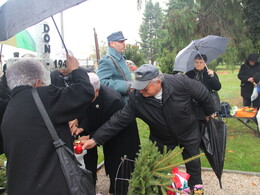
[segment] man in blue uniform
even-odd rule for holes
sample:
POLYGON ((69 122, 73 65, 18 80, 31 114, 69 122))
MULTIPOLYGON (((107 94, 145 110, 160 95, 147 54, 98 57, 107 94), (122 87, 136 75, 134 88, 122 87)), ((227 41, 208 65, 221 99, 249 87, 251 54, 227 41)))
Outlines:
POLYGON ((120 93, 126 103, 127 100, 131 83, 131 78, 130 71, 126 63, 126 58, 123 54, 126 48, 125 40, 126 40, 121 31, 118 32, 115 32, 110 35, 107 37, 108 45, 108 51, 107 53, 99 62, 97 74, 100 79, 102 85, 106 85, 116 90, 120 93))

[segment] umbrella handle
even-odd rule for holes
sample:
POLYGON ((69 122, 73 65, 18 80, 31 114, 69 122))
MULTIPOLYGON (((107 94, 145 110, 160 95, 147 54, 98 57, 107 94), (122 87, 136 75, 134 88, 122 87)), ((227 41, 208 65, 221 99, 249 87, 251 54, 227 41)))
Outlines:
POLYGON ((61 40, 65 50, 67 54, 69 53, 67 49, 64 41, 59 30, 55 21, 52 15, 51 17, 53 21, 57 31, 61 40))

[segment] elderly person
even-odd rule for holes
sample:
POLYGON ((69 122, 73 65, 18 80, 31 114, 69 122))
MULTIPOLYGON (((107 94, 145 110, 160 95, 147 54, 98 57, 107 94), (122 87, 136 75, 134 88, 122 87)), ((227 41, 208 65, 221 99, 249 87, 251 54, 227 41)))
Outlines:
MULTIPOLYGON (((186 75, 190 78, 198 81, 202 83, 209 91, 211 93, 219 91, 221 88, 221 84, 219 80, 218 76, 213 70, 209 69, 206 68, 207 56, 203 54, 197 54, 194 58, 194 69, 187 72, 186 71, 186 75)), ((199 120, 205 120, 205 115, 199 105, 198 102, 194 101, 193 101, 196 114, 199 120)), ((220 103, 218 98, 215 103, 215 112, 219 112, 220 110, 220 103)))
POLYGON ((79 65, 75 57, 67 56, 67 67, 71 73, 73 85, 66 88, 58 88, 54 86, 44 86, 44 78, 49 73, 45 70, 44 65, 35 59, 23 59, 9 65, 6 72, 7 82, 11 90, 11 94, 12 98, 8 105, 2 121, 2 132, 4 144, 4 149, 7 159, 7 172, 8 194, 13 195, 29 194, 34 195, 58 194, 69 195, 69 190, 55 149, 53 146, 53 140, 33 99, 31 89, 36 88, 50 118, 56 130, 59 137, 65 142, 68 147, 73 148, 72 138, 70 132, 68 121, 78 117, 84 112, 91 102, 94 96, 94 91, 92 86, 89 81, 88 76, 84 71, 78 69, 79 65))
MULTIPOLYGON (((164 146, 166 146, 168 150, 172 150, 177 146, 185 147, 182 154, 184 159, 186 159, 199 154, 199 148, 201 140, 201 135, 199 129, 199 125, 191 106, 191 99, 195 99, 201 104, 205 114, 209 117, 214 112, 212 100, 206 87, 199 82, 189 79, 187 76, 180 74, 175 75, 161 74, 155 66, 149 64, 145 64, 138 68, 136 72, 136 80, 132 86, 135 90, 131 91, 129 100, 123 109, 114 114, 111 118, 92 135, 90 140, 85 141, 83 148, 91 148, 98 144, 103 144, 128 125, 137 117, 140 118, 150 126, 150 139, 157 144, 158 148, 162 151, 164 146)), ((201 168, 199 159, 196 159, 186 164, 186 170, 191 176, 189 180, 189 187, 193 188, 194 185, 202 183, 201 176, 201 168)))
POLYGON ((252 102, 251 101, 251 96, 253 92, 254 85, 260 81, 260 65, 258 61, 258 56, 255 54, 250 54, 243 65, 242 64, 238 74, 238 77, 241 81, 241 95, 243 98, 243 106, 247 106, 251 107, 251 106, 260 108, 260 96, 258 96, 258 98, 252 102))
POLYGON ((98 63, 98 67, 97 74, 100 79, 102 85, 106 85, 114 89, 120 93, 126 103, 127 99, 128 101, 128 96, 130 88, 131 80, 131 76, 129 67, 128 67, 126 62, 126 58, 123 54, 126 48, 125 40, 126 40, 121 31, 117 32, 115 32, 110 35, 107 37, 108 45, 108 49, 107 53, 98 63))
MULTIPOLYGON (((90 106, 86 111, 84 116, 80 121, 79 127, 82 129, 74 128, 72 130, 72 134, 76 133, 77 135, 83 128, 84 130, 83 134, 88 136, 81 136, 80 140, 84 140, 90 136, 91 138, 95 131, 107 121, 116 112, 124 107, 124 102, 121 96, 118 92, 111 88, 106 86, 101 85, 98 76, 94 73, 89 73, 90 81, 94 88, 95 92, 95 96, 94 100, 90 106)), ((110 195, 115 194, 116 189, 117 190, 116 194, 125 195, 127 194, 127 188, 128 190, 127 182, 118 180, 117 183, 115 180, 118 168, 120 164, 122 157, 127 156, 127 158, 134 160, 138 151, 140 142, 136 123, 135 121, 131 123, 109 141, 105 143, 103 148, 106 173, 110 176, 110 187, 109 191, 110 195), (115 189, 115 181, 117 188, 115 189)), ((84 158, 86 169, 91 170, 96 180, 97 162, 97 147, 95 147, 88 151, 84 158)), ((131 171, 134 168, 133 163, 129 163, 130 166, 128 167, 131 171)), ((130 175, 121 175, 120 171, 118 177, 130 177, 130 175)))

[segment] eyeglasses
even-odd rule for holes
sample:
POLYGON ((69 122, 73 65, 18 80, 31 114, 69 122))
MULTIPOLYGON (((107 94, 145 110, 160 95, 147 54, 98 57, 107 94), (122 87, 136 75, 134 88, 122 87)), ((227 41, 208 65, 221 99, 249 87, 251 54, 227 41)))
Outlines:
POLYGON ((147 87, 142 90, 147 92, 152 84, 152 82, 151 82, 146 86, 147 87))

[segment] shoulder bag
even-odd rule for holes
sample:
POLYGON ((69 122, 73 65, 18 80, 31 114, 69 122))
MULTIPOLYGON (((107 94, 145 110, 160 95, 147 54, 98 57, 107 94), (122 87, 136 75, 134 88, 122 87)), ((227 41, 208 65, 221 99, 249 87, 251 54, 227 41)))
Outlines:
POLYGON ((220 98, 217 91, 213 90, 211 91, 210 92, 211 97, 213 100, 214 104, 214 108, 215 112, 219 112, 221 108, 220 103, 220 98))
POLYGON ((89 170, 83 169, 79 167, 80 163, 77 160, 75 156, 73 151, 65 145, 65 144, 59 137, 50 119, 42 102, 36 89, 37 88, 33 88, 32 90, 32 94, 35 102, 42 116, 51 136, 53 140, 53 144, 56 150, 60 163, 62 170, 64 175, 71 195, 96 195, 94 185, 92 174, 89 170))

